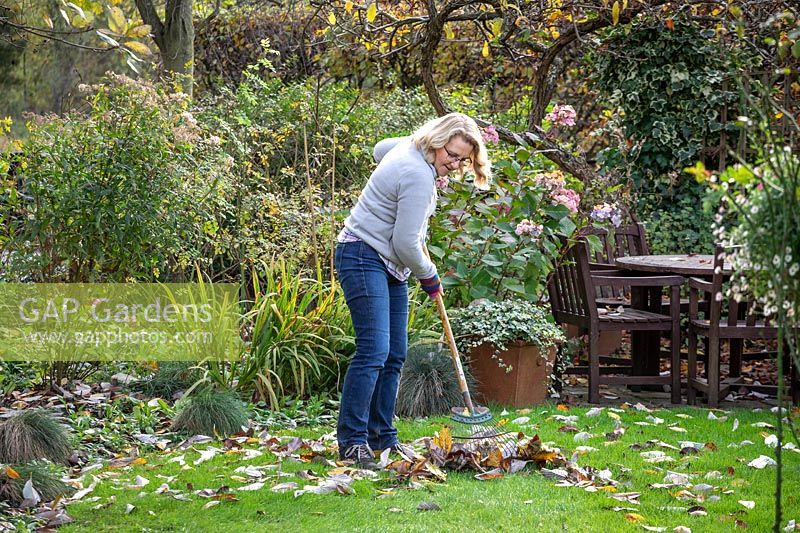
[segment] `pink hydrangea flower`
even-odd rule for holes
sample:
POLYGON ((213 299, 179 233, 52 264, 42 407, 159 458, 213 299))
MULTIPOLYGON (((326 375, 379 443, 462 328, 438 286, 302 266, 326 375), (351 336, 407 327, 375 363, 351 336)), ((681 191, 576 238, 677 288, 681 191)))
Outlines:
POLYGON ((564 105, 556 104, 553 108, 551 112, 546 115, 545 119, 549 121, 554 125, 573 126, 576 124, 576 112, 571 105, 564 105))
POLYGON ((437 189, 442 190, 446 188, 449 184, 449 180, 448 176, 440 176, 435 179, 435 182, 437 189))
POLYGON ((580 197, 576 191, 570 189, 562 188, 555 191, 552 196, 552 203, 555 205, 563 205, 569 209, 573 213, 577 212, 580 201, 580 197))
POLYGON ((529 235, 533 237, 537 237, 541 234, 543 230, 543 226, 540 224, 533 224, 529 219, 524 219, 518 223, 515 230, 515 233, 520 236, 525 235, 529 235))
POLYGON ((484 142, 499 143, 499 135, 494 125, 489 125, 482 129, 481 132, 484 142))

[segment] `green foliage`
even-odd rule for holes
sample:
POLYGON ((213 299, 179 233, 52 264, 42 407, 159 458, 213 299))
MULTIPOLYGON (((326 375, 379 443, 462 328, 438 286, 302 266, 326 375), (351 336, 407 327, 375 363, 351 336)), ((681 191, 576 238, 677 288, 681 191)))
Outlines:
MULTIPOLYGON (((751 136, 754 150, 760 154, 756 165, 740 164, 728 167, 710 186, 727 191, 725 209, 736 216, 737 221, 726 229, 721 223, 720 233, 729 244, 738 246, 731 255, 730 260, 734 268, 731 290, 734 296, 745 299, 755 297, 766 315, 776 317, 778 324, 785 327, 785 332, 795 344, 798 339, 794 329, 800 322, 800 200, 800 159, 793 153, 791 143, 769 129, 777 129, 777 124, 771 124, 772 108, 767 102, 759 109, 755 109, 757 129, 751 136)), ((797 355, 798 345, 791 346, 797 355)))
POLYGON ((47 459, 55 463, 66 463, 72 453, 69 434, 63 425, 56 420, 49 412, 39 409, 30 409, 22 412, 4 421, 0 426, 0 462, 7 463, 22 463, 40 459, 47 459))
POLYGON ((204 387, 178 402, 177 413, 173 421, 173 429, 193 435, 226 436, 242 431, 242 427, 248 425, 249 417, 245 404, 241 401, 235 393, 229 390, 220 391, 209 387, 204 387))
POLYGON ((719 204, 720 194, 709 191, 692 183, 685 183, 683 192, 668 203, 663 203, 658 199, 648 196, 642 198, 641 209, 638 214, 639 219, 645 222, 647 237, 651 253, 656 254, 687 253, 712 253, 714 248, 714 239, 711 229, 714 222, 714 214, 719 204))
MULTIPOLYGON (((451 407, 463 403, 456 373, 446 347, 437 343, 419 343, 409 348, 400 381, 395 412, 400 416, 417 418, 437 415, 448 414, 451 407)), ((474 389, 474 380, 467 374, 468 386, 474 389)))
POLYGON ((56 470, 53 465, 38 460, 24 464, 12 464, 0 468, 0 501, 8 501, 15 505, 19 505, 24 500, 23 489, 26 483, 30 480, 34 488, 40 496, 43 502, 49 502, 60 496, 68 497, 76 490, 60 480, 61 473, 56 470), (18 475, 10 476, 8 468, 18 475))
POLYGON ((407 134, 431 116, 423 91, 395 91, 384 94, 365 95, 343 83, 310 79, 300 82, 285 83, 276 78, 262 77, 256 73, 259 66, 255 65, 246 72, 243 80, 236 90, 223 89, 219 98, 205 102, 199 119, 224 139, 226 149, 237 162, 233 190, 236 213, 220 223, 220 233, 226 240, 222 247, 228 256, 218 271, 270 260, 291 247, 294 261, 312 268, 318 260, 328 256, 345 209, 353 204, 360 189, 375 167, 371 152, 376 142, 386 136, 407 134))
MULTIPOLYGON (((735 128, 723 115, 723 108, 736 102, 737 98, 731 79, 738 62, 746 58, 746 54, 740 50, 726 48, 712 29, 704 29, 693 22, 676 18, 673 31, 660 19, 651 19, 632 28, 621 28, 611 31, 603 47, 589 56, 594 73, 594 82, 612 108, 617 109, 604 129, 607 134, 618 128, 622 131, 612 136, 622 140, 602 150, 597 157, 604 172, 615 172, 631 180, 634 192, 639 194, 636 210, 639 219, 646 222, 653 253, 666 253, 712 251, 710 230, 714 208, 702 210, 697 207, 709 203, 704 190, 680 173, 680 169, 699 157, 715 165, 722 134, 726 133, 728 143, 735 128)), ((728 109, 728 119, 736 112, 728 109)))
POLYGON ((136 384, 136 388, 140 390, 148 397, 156 397, 168 399, 172 398, 177 392, 187 390, 201 377, 200 373, 200 369, 190 362, 180 361, 165 361, 159 363, 154 373, 147 379, 136 384))
POLYGON ((277 78, 260 77, 253 66, 235 92, 225 89, 219 99, 208 105, 203 120, 225 135, 245 175, 268 184, 270 191, 295 191, 306 186, 306 144, 312 181, 315 187, 329 188, 328 170, 332 167, 334 149, 333 138, 336 137, 336 187, 340 190, 363 184, 374 166, 372 151, 375 143, 383 137, 409 133, 431 115, 430 109, 421 91, 395 91, 384 94, 365 94, 340 82, 324 82, 310 78, 300 82, 283 83, 277 78))
MULTIPOLYGON (((603 48, 592 55, 596 87, 606 94, 610 104, 623 110, 618 124, 633 144, 620 163, 629 166, 631 180, 644 190, 669 195, 677 193, 674 172, 699 155, 704 147, 718 145, 721 131, 733 130, 732 125, 724 122, 720 114, 723 107, 736 101, 736 94, 732 87, 725 89, 725 82, 735 70, 733 54, 716 39, 714 31, 701 28, 687 21, 676 20, 673 32, 658 18, 630 28, 621 28, 611 32, 603 48)), ((611 154, 604 154, 605 161, 613 161, 611 154)), ((619 151, 620 147, 611 147, 610 152, 619 151)))
POLYGON ((467 353, 473 348, 485 343, 493 344, 497 351, 503 351, 510 342, 519 341, 536 345, 542 348, 548 348, 564 340, 563 331, 552 322, 552 316, 545 309, 525 300, 513 299, 504 301, 493 302, 486 300, 477 301, 466 307, 453 310, 451 314, 451 324, 460 352, 467 353))
POLYGON ((440 196, 440 204, 431 226, 431 244, 429 248, 442 273, 448 301, 465 305, 478 297, 501 301, 513 297, 537 301, 541 296, 558 249, 557 235, 571 235, 576 226, 572 211, 555 200, 568 187, 559 171, 547 173, 533 167, 540 162, 527 148, 519 148, 510 157, 494 160, 496 171, 491 191, 482 192, 474 188, 471 183, 454 180, 440 196), (516 232, 526 227, 533 232, 529 234, 516 232))
POLYGON ((291 271, 284 260, 280 259, 266 265, 260 277, 254 277, 253 288, 255 295, 252 308, 244 317, 244 327, 247 332, 247 346, 241 358, 228 366, 210 363, 209 378, 217 382, 237 384, 238 390, 253 394, 254 400, 267 401, 272 409, 278 409, 286 397, 303 397, 308 394, 328 391, 337 387, 345 358, 355 349, 348 309, 338 287, 325 280, 319 269, 315 278, 308 278, 291 271))
MULTIPOLYGON (((22 187, 16 182, 2 183, 8 201, 0 205, 0 239, 7 239, 9 278, 72 282, 174 279, 182 275, 194 261, 209 264, 215 252, 216 233, 227 204, 225 198, 231 161, 220 148, 220 139, 202 130, 186 107, 189 102, 158 87, 111 74, 106 84, 89 89, 87 115, 34 117, 29 123, 30 136, 16 156, 22 187)), ((8 164, 12 154, 0 154, 0 167, 8 164)))
POLYGON ((4 396, 9 396, 12 391, 28 388, 32 388, 38 380, 39 376, 37 368, 38 365, 24 362, 0 361, 0 393, 4 396))

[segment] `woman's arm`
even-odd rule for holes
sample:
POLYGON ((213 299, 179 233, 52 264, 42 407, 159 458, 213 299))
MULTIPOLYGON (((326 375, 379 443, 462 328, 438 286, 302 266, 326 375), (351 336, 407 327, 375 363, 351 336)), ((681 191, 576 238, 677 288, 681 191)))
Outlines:
POLYGON ((409 184, 400 188, 398 194, 397 213, 392 238, 392 243, 395 253, 402 263, 411 269, 415 277, 422 279, 434 276, 437 272, 435 266, 424 253, 421 233, 427 219, 429 206, 433 200, 434 191, 431 178, 426 177, 418 182, 409 184))

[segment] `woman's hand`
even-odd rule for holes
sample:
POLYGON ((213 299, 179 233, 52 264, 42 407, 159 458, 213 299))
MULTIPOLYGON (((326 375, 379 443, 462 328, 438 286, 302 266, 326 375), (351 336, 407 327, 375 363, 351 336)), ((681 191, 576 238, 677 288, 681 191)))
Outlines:
POLYGON ((435 299, 439 295, 443 295, 443 290, 438 273, 432 277, 423 279, 419 279, 422 288, 428 295, 431 299, 435 299))

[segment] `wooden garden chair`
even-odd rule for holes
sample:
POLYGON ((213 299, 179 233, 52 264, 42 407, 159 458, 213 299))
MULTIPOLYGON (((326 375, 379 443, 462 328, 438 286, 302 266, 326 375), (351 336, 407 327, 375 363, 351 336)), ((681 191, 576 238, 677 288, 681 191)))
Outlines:
MULTIPOLYGON (((743 343, 744 339, 757 340, 773 340, 778 338, 778 328, 756 312, 752 301, 737 301, 727 296, 728 288, 722 272, 726 249, 718 245, 714 257, 715 273, 710 281, 693 278, 689 279, 690 290, 687 399, 689 404, 695 404, 697 391, 705 393, 709 407, 715 407, 736 387, 745 386, 741 374, 742 346, 736 347, 735 343, 743 343), (720 371, 720 358, 721 344, 728 341, 731 354, 729 377, 722 381, 720 371), (705 380, 697 376, 698 337, 703 337, 707 359, 705 380), (708 302, 708 312, 701 318, 698 302, 703 294, 708 302)), ((790 379, 795 403, 797 400, 797 379, 790 379)), ((760 386, 747 386, 773 392, 776 387, 760 386)), ((787 376, 794 373, 794 365, 789 365, 787 376)))
MULTIPOLYGON (((615 270, 619 269, 614 264, 615 258, 621 256, 649 255, 649 248, 647 244, 644 226, 640 223, 633 223, 615 228, 612 235, 606 228, 591 227, 587 230, 586 235, 592 235, 600 241, 601 249, 591 250, 586 239, 587 252, 590 258, 590 268, 594 271, 615 270)), ((630 287, 597 287, 597 296, 596 301, 599 307, 607 307, 630 306, 630 287)))
MULTIPOLYGON (((581 239, 569 248, 547 283, 554 319, 561 324, 572 324, 589 333, 589 363, 571 368, 568 372, 589 374, 589 402, 599 403, 599 388, 600 384, 617 385, 671 385, 671 401, 679 404, 681 399, 679 353, 680 341, 679 289, 685 278, 679 276, 629 277, 618 271, 592 271, 585 239, 581 239), (630 360, 623 366, 601 366, 601 362, 615 362, 610 358, 601 358, 598 349, 600 331, 650 331, 657 335, 662 331, 670 332, 670 352, 671 368, 669 376, 651 375, 624 375, 631 372, 630 360), (617 289, 630 286, 631 290, 670 287, 670 314, 666 315, 627 307, 620 312, 603 312, 595 302, 597 287, 609 287, 617 289), (623 375, 608 375, 614 373, 623 375)), ((661 357, 659 352, 652 353, 632 354, 632 357, 661 357)))

